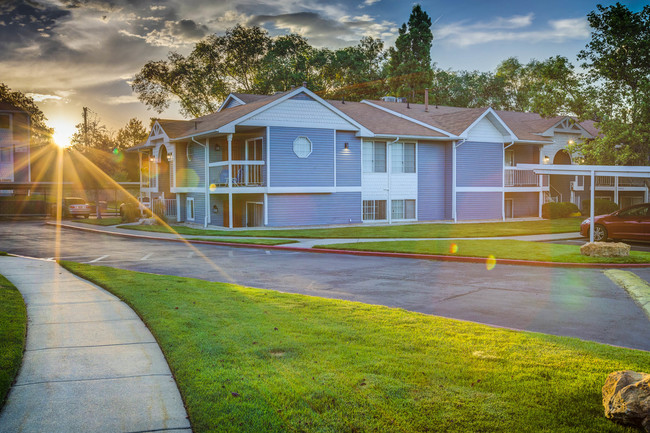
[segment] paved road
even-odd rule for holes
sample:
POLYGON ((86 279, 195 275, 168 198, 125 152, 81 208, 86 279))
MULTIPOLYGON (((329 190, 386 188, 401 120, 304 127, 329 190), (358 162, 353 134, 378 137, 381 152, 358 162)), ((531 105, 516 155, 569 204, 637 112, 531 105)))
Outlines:
MULTIPOLYGON (((544 268, 498 265, 490 271, 482 264, 454 263, 419 260, 277 251, 137 240, 64 229, 61 234, 61 255, 63 259, 134 270, 236 283, 255 287, 404 308, 413 311, 559 335, 573 336, 616 345, 650 350, 650 324, 642 311, 626 294, 598 270, 582 269, 544 268)), ((54 256, 55 228, 36 222, 4 223, 0 224, 0 250, 13 253, 46 258, 54 256)), ((642 271, 646 279, 650 272, 642 271)))

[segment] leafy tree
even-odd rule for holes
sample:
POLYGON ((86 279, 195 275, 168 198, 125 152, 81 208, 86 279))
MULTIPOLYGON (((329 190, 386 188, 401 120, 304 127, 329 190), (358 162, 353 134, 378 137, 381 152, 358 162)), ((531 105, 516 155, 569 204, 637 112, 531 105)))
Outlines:
POLYGON ((588 99, 584 90, 581 85, 579 76, 575 74, 573 65, 564 56, 555 56, 543 61, 533 60, 526 64, 521 64, 517 58, 511 57, 500 63, 495 74, 496 81, 503 91, 494 103, 499 109, 529 112, 536 112, 544 116, 567 115, 582 115, 587 112, 588 99))
POLYGON ((115 141, 116 148, 121 151, 139 144, 143 141, 147 139, 149 133, 140 120, 136 118, 131 118, 123 128, 118 130, 115 141))
POLYGON ((573 151, 580 151, 585 157, 586 162, 591 163, 631 165, 650 165, 650 6, 645 6, 640 12, 632 12, 626 7, 618 3, 604 8, 601 4, 587 16, 592 29, 590 43, 577 55, 583 62, 582 66, 588 70, 588 75, 597 105, 588 116, 596 120, 601 133, 596 139, 575 145, 573 151))
POLYGON ((33 144, 46 144, 50 143, 53 132, 52 128, 48 127, 46 123, 47 119, 43 113, 38 107, 32 98, 19 91, 12 91, 5 83, 0 83, 0 102, 6 102, 24 110, 30 114, 31 118, 31 140, 33 144))
POLYGON ((408 21, 402 25, 395 43, 395 47, 391 47, 388 52, 388 62, 386 66, 387 76, 389 77, 390 89, 398 96, 408 96, 412 98, 413 102, 422 100, 424 88, 429 86, 433 78, 433 72, 430 53, 433 39, 433 35, 430 29, 431 25, 431 19, 418 3, 413 8, 408 21))
POLYGON ((472 108, 490 106, 500 108, 502 102, 505 98, 505 93, 502 80, 495 77, 493 73, 489 72, 469 71, 456 71, 436 69, 434 72, 434 78, 432 82, 430 100, 431 104, 472 108))

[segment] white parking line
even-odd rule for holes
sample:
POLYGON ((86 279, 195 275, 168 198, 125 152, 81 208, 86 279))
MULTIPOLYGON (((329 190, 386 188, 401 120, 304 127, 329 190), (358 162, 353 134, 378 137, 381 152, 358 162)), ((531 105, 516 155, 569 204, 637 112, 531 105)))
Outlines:
POLYGON ((140 259, 141 260, 146 260, 150 258, 153 254, 154 253, 149 253, 147 254, 140 259))
POLYGON ((110 256, 108 255, 104 255, 102 256, 97 258, 86 263, 94 263, 102 260, 110 256))
POLYGON ((193 257, 195 253, 193 251, 191 252, 187 255, 187 258, 191 258, 193 257))
POLYGON ((271 255, 271 251, 269 250, 265 250, 265 252, 267 255, 271 255))
POLYGON ((234 258, 234 254, 232 250, 229 250, 228 252, 228 256, 232 258, 233 256, 234 258))

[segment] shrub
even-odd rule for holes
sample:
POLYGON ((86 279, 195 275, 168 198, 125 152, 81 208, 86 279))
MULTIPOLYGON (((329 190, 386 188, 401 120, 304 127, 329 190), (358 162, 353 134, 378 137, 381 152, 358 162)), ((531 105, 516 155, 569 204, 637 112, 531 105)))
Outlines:
MULTIPOLYGON (((612 201, 607 199, 595 199, 594 206, 594 215, 600 215, 609 214, 619 209, 619 205, 612 201)), ((583 214, 588 215, 590 214, 590 200, 586 198, 582 203, 583 214)))
POLYGON ((542 217, 546 219, 553 219, 569 217, 570 215, 580 211, 575 204, 568 202, 562 202, 558 203, 550 202, 543 204, 542 209, 542 217))
POLYGON ((140 211, 138 205, 131 203, 125 203, 121 208, 121 216, 122 222, 132 222, 137 221, 140 217, 140 211))

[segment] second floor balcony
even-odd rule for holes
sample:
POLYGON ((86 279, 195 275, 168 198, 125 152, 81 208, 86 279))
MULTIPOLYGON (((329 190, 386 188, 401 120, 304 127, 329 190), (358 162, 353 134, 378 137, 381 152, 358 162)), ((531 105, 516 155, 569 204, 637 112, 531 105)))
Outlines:
POLYGON ((230 188, 261 187, 266 186, 266 168, 265 161, 257 160, 253 161, 241 160, 239 161, 232 161, 230 165, 227 161, 211 163, 209 170, 209 180, 211 188, 230 188))
POLYGON ((542 180, 540 183, 540 176, 535 174, 533 170, 525 170, 509 167, 504 168, 504 187, 539 187, 548 185, 547 176, 541 176, 542 180))

